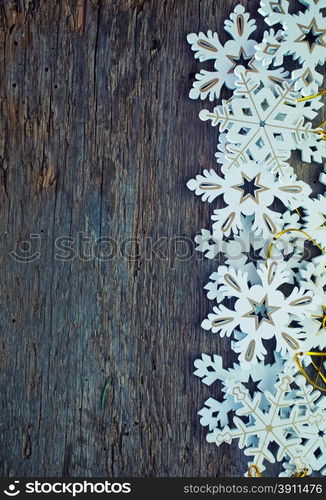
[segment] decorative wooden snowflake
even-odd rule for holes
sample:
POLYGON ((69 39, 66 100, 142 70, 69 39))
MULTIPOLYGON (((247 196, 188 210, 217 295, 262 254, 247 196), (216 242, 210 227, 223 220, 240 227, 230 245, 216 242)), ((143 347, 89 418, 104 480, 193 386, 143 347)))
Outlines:
POLYGON ((248 73, 258 73, 265 85, 269 86, 281 81, 289 74, 281 68, 274 68, 270 69, 255 58, 255 46, 257 42, 249 37, 256 29, 256 25, 254 20, 250 20, 250 17, 242 5, 237 5, 231 14, 230 19, 225 21, 225 31, 231 35, 232 39, 227 41, 224 46, 220 42, 218 34, 208 30, 207 36, 201 32, 198 35, 194 33, 188 35, 187 39, 192 49, 195 53, 195 57, 202 62, 210 60, 214 60, 214 65, 215 71, 209 71, 203 70, 198 74, 189 95, 193 99, 199 98, 204 99, 208 96, 212 102, 215 98, 219 98, 221 90, 224 85, 230 89, 235 89, 235 78, 234 70, 237 65, 245 65, 248 73))
POLYGON ((252 225, 250 229, 257 235, 262 234, 265 239, 278 232, 282 227, 283 223, 281 214, 269 208, 276 197, 287 207, 293 209, 301 205, 304 198, 309 196, 311 189, 309 185, 302 181, 298 181, 294 175, 286 177, 283 184, 275 178, 274 174, 255 162, 249 160, 239 168, 234 166, 225 173, 224 177, 218 176, 214 170, 204 170, 203 175, 199 175, 187 183, 188 188, 201 197, 203 201, 213 202, 217 197, 222 196, 227 206, 214 211, 213 220, 214 237, 219 240, 232 234, 237 234, 243 227, 241 213, 245 216, 254 216, 252 225))
POLYGON ((219 333, 221 337, 231 336, 234 331, 239 329, 243 335, 243 339, 232 342, 232 349, 239 354, 239 360, 243 368, 255 363, 259 360, 263 360, 267 352, 263 342, 274 337, 276 341, 275 351, 284 356, 291 354, 291 357, 300 347, 300 342, 307 337, 301 328, 289 326, 293 320, 301 320, 310 315, 315 306, 316 298, 302 287, 299 290, 296 286, 288 297, 279 288, 287 282, 289 273, 284 262, 277 263, 269 260, 264 264, 260 264, 257 272, 260 278, 260 283, 250 286, 247 274, 224 266, 217 271, 220 283, 219 291, 223 293, 225 297, 229 297, 235 300, 234 308, 230 309, 221 304, 213 308, 213 312, 202 323, 202 327, 206 330, 210 330, 214 333, 219 333))
MULTIPOLYGON (((274 393, 274 386, 277 380, 278 375, 282 372, 284 361, 281 357, 276 354, 274 364, 259 363, 249 369, 245 370, 237 364, 233 364, 233 368, 223 369, 223 361, 222 357, 215 354, 211 356, 202 353, 202 358, 195 360, 194 365, 196 369, 194 373, 197 377, 201 378, 204 384, 210 386, 218 381, 222 383, 224 387, 223 392, 226 392, 226 383, 230 381, 240 382, 246 386, 253 382, 256 386, 258 391, 261 391, 262 395, 260 409, 264 410, 268 408, 268 403, 264 395, 266 391, 274 393)), ((211 397, 205 401, 204 406, 198 413, 201 417, 200 423, 204 426, 208 426, 211 431, 219 425, 223 427, 229 423, 229 414, 237 409, 241 407, 241 403, 235 401, 232 394, 226 393, 221 401, 211 397)))
POLYGON ((244 454, 252 458, 248 465, 255 465, 261 472, 266 469, 265 462, 275 463, 277 461, 287 460, 294 464, 297 470, 302 470, 309 465, 309 460, 312 456, 317 437, 316 431, 318 426, 325 427, 324 420, 324 408, 315 403, 312 408, 301 399, 300 404, 296 404, 296 399, 292 394, 291 384, 295 381, 291 373, 283 373, 276 385, 276 390, 274 394, 265 391, 265 396, 269 404, 268 410, 264 411, 260 409, 262 394, 256 392, 253 398, 241 382, 230 381, 228 391, 233 397, 236 402, 243 406, 235 411, 237 415, 233 420, 234 427, 227 426, 220 428, 216 428, 207 435, 208 442, 213 442, 218 446, 224 442, 229 443, 239 438, 239 448, 245 448, 244 454), (307 430, 311 427, 313 436, 310 440, 311 447, 304 448, 300 435, 307 430), (276 458, 270 448, 273 443, 277 448, 276 458), (309 448, 309 455, 305 455, 309 448))
POLYGON ((313 199, 307 198, 302 205, 305 210, 306 214, 304 218, 305 222, 305 231, 320 245, 326 250, 326 197, 322 195, 319 195, 318 198, 313 199))
POLYGON ((320 101, 320 97, 310 101, 298 102, 298 94, 294 92, 291 84, 284 82, 282 86, 276 85, 272 88, 268 88, 261 83, 259 79, 247 73, 243 67, 238 67, 235 71, 238 77, 237 89, 234 93, 234 97, 228 101, 223 101, 222 105, 215 107, 213 111, 204 110, 200 111, 200 118, 205 121, 210 119, 213 126, 219 125, 220 132, 228 131, 220 150, 216 155, 218 162, 222 163, 224 172, 235 166, 239 167, 251 160, 264 162, 267 167, 281 176, 294 171, 287 162, 293 150, 300 150, 303 161, 310 163, 312 161, 321 162, 326 155, 326 141, 322 140, 316 130, 312 128, 311 121, 323 105, 320 101), (305 117, 310 121, 305 123, 305 117))
POLYGON ((281 22, 284 31, 276 33, 272 30, 264 34, 263 42, 257 45, 256 58, 268 67, 272 62, 277 66, 282 64, 285 56, 292 55, 293 59, 298 61, 301 67, 292 72, 292 78, 295 82, 295 89, 307 96, 318 92, 318 87, 323 83, 323 75, 316 70, 316 65, 323 65, 326 60, 326 20, 321 11, 326 7, 326 0, 298 0, 307 7, 304 13, 289 14, 289 0, 261 0, 261 7, 258 11, 265 17, 265 21, 271 26, 281 22))

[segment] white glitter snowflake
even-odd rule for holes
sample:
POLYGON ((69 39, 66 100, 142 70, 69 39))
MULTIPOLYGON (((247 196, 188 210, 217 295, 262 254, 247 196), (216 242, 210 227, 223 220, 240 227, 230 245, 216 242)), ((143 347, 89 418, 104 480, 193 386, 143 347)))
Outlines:
POLYGON ((306 232, 326 251, 326 197, 322 195, 319 195, 318 198, 313 199, 309 198, 305 200, 302 206, 305 210, 305 214, 306 214, 304 218, 305 222, 304 227, 306 232))
POLYGON ((274 394, 265 391, 265 396, 269 404, 268 410, 264 411, 260 409, 262 394, 257 392, 252 399, 248 390, 239 382, 231 381, 229 385, 229 393, 233 396, 235 401, 242 405, 236 412, 237 416, 233 420, 234 427, 227 426, 220 428, 216 428, 206 436, 208 441, 214 443, 218 446, 224 442, 229 443, 239 438, 239 448, 245 448, 244 454, 252 458, 248 465, 255 465, 262 472, 266 469, 265 462, 275 463, 275 461, 290 460, 298 470, 304 470, 308 458, 305 454, 305 449, 302 445, 300 435, 306 427, 314 425, 324 419, 323 408, 318 407, 313 411, 305 405, 297 405, 294 397, 291 397, 292 393, 291 385, 294 380, 292 375, 288 373, 283 373, 276 385, 276 390, 274 394), (273 443, 277 448, 277 454, 273 453, 270 448, 273 443), (284 408, 288 410, 284 414, 284 408))
MULTIPOLYGON (((266 364, 261 362, 245 371, 239 364, 233 364, 233 368, 223 369, 223 361, 222 357, 215 354, 211 356, 202 353, 202 358, 195 360, 194 365, 196 369, 194 373, 197 377, 201 378, 203 383, 210 386, 217 381, 221 381, 224 387, 222 390, 226 392, 225 386, 227 382, 231 381, 240 382, 246 386, 252 382, 256 384, 258 390, 262 392, 262 396, 260 409, 264 410, 268 408, 268 403, 263 393, 267 391, 273 393, 275 384, 278 376, 282 371, 284 362, 281 357, 275 354, 275 362, 272 364, 266 364)), ((229 423, 229 414, 237 409, 241 407, 241 403, 236 402, 232 394, 226 393, 221 402, 211 397, 205 401, 204 406, 198 413, 201 417, 200 422, 202 426, 208 426, 211 431, 219 425, 223 427, 229 423)))
POLYGON ((200 118, 205 121, 210 119, 213 126, 219 125, 220 132, 228 131, 220 150, 216 155, 217 161, 222 163, 223 173, 234 166, 241 167, 249 161, 254 160, 264 162, 265 166, 281 176, 292 173, 293 169, 287 162, 292 150, 300 150, 303 161, 310 163, 312 161, 321 162, 326 155, 326 143, 311 125, 311 120, 317 115, 317 111, 323 106, 319 98, 303 102, 297 102, 298 95, 288 82, 284 82, 282 86, 276 85, 272 88, 268 88, 252 75, 248 75, 243 67, 237 67, 236 72, 239 79, 233 98, 214 108, 213 112, 206 110, 200 111, 200 118), (309 120, 306 124, 305 117, 309 120))
POLYGON ((265 264, 260 264, 257 272, 260 278, 260 283, 252 286, 248 283, 248 277, 246 273, 222 266, 217 272, 220 281, 219 292, 235 300, 233 309, 228 308, 222 304, 214 307, 212 312, 202 323, 202 327, 206 330, 210 330, 214 333, 219 333, 221 337, 231 336, 234 331, 239 329, 243 335, 243 339, 232 342, 232 349, 239 354, 239 360, 243 368, 255 363, 259 360, 263 360, 267 353, 263 342, 273 338, 277 341, 275 351, 284 356, 295 353, 300 347, 300 341, 304 340, 306 336, 300 327, 289 326, 293 320, 301 320, 310 315, 315 306, 316 298, 302 287, 299 290, 296 286, 288 297, 279 289, 283 284, 288 282, 289 273, 284 262, 277 263, 269 259, 265 264))
POLYGON ((256 29, 256 25, 254 20, 250 20, 250 17, 242 5, 237 5, 231 14, 230 19, 225 21, 225 31, 233 38, 226 42, 224 46, 220 42, 218 34, 209 30, 206 36, 202 31, 198 35, 194 33, 188 35, 187 39, 192 49, 195 53, 195 57, 202 62, 210 60, 214 60, 214 65, 215 71, 210 71, 202 70, 196 76, 196 80, 190 93, 190 98, 195 99, 199 98, 204 99, 208 96, 212 102, 215 98, 219 98, 221 90, 224 85, 230 89, 234 89, 236 78, 234 72, 235 67, 239 65, 247 65, 247 73, 257 73, 267 87, 283 80, 289 74, 282 68, 274 68, 270 69, 255 58, 255 46, 257 42, 249 37, 256 29))
POLYGON ((240 168, 234 167, 228 170, 223 177, 218 176, 214 170, 204 170, 203 175, 199 175, 187 183, 188 188, 201 197, 203 201, 213 202, 217 197, 222 196, 227 206, 214 211, 212 218, 215 221, 213 225, 215 239, 222 239, 232 234, 238 234, 239 230, 244 229, 241 214, 254 217, 251 229, 257 236, 261 234, 266 238, 278 232, 282 227, 283 223, 281 214, 269 208, 276 198, 282 201, 285 207, 293 209, 301 205, 303 199, 311 194, 311 187, 303 181, 298 181, 294 175, 286 177, 283 184, 270 172, 251 160, 244 165, 240 168))
POLYGON ((277 66, 282 64, 285 56, 290 55, 300 63, 300 69, 292 70, 292 78, 295 82, 295 89, 307 96, 318 92, 318 87, 323 83, 323 75, 316 70, 316 65, 323 65, 326 60, 326 20, 321 11, 326 7, 326 0, 299 0, 306 8, 305 12, 289 13, 289 0, 261 0, 261 7, 258 11, 265 17, 265 21, 271 26, 280 22, 284 31, 276 33, 272 30, 264 34, 263 42, 257 45, 256 58, 267 66, 273 63, 277 66))

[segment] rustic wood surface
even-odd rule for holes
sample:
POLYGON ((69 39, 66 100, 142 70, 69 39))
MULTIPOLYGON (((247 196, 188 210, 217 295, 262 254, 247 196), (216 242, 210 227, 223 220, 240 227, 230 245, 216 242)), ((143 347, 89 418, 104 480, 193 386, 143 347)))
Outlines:
MULTIPOLYGON (((216 130, 197 119, 202 103, 187 99, 195 72, 200 68, 185 40, 187 33, 211 28, 221 32, 224 21, 239 0, 1 0, 1 140, 0 144, 1 262, 1 408, 6 408, 0 419, 2 476, 242 476, 247 462, 236 445, 217 448, 207 443, 196 412, 213 392, 192 375, 194 360, 200 353, 222 352, 227 364, 233 359, 227 342, 200 330, 200 321, 212 307, 201 290, 216 265, 194 254, 190 242, 201 227, 208 227, 211 207, 198 201, 185 187, 186 181, 203 168, 215 165, 216 130), (101 393, 106 380, 109 387, 101 409, 101 393), (98 258, 101 251, 108 253, 112 249, 111 259, 98 258), (111 238, 106 246, 100 238, 111 238)), ((319 166, 298 166, 299 175, 320 189, 317 182, 319 166)), ((255 15, 259 0, 240 1, 255 15)))

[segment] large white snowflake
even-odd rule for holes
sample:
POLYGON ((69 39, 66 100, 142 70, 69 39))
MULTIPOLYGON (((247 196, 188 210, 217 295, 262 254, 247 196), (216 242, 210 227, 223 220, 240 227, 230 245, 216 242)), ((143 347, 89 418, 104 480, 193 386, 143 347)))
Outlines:
POLYGON ((200 118, 205 121, 210 119, 213 126, 219 125, 220 132, 228 131, 220 149, 216 155, 217 161, 222 163, 224 172, 235 166, 241 167, 249 161, 254 160, 263 162, 267 167, 281 176, 294 171, 287 162, 293 150, 300 150, 303 161, 310 163, 312 161, 321 162, 326 155, 326 143, 312 126, 311 121, 323 105, 320 101, 320 97, 310 101, 298 102, 298 95, 289 83, 285 82, 282 86, 276 85, 272 88, 268 88, 252 75, 248 75, 243 67, 237 67, 236 72, 238 79, 234 97, 227 101, 223 101, 222 105, 215 107, 213 111, 204 110, 200 111, 200 118), (305 117, 309 120, 305 124, 305 117))
POLYGON ((250 20, 250 17, 242 5, 237 5, 231 14, 230 19, 225 21, 225 31, 231 35, 232 39, 227 41, 224 46, 220 42, 218 34, 209 30, 206 36, 202 31, 198 35, 194 33, 188 35, 187 39, 192 49, 195 53, 195 57, 202 62, 210 60, 214 60, 214 65, 215 71, 210 71, 202 70, 196 76, 196 80, 189 95, 193 99, 199 98, 204 99, 208 96, 212 102, 215 98, 219 98, 221 90, 224 85, 230 89, 234 89, 236 78, 234 72, 236 66, 246 64, 248 73, 258 73, 265 85, 272 85, 283 80, 289 74, 281 68, 274 68, 270 69, 255 58, 255 46, 257 42, 249 37, 256 29, 256 25, 254 20, 250 20))
POLYGON ((259 360, 263 360, 267 353, 264 341, 274 338, 276 342, 275 350, 285 356, 297 352, 300 347, 300 342, 307 337, 300 327, 289 326, 293 320, 299 321, 310 315, 315 306, 316 298, 302 287, 293 289, 290 295, 286 296, 280 289, 283 284, 288 282, 289 273, 284 262, 277 263, 269 259, 265 264, 260 264, 257 272, 260 278, 260 284, 249 286, 247 273, 224 266, 217 271, 220 283, 219 291, 223 293, 225 297, 230 297, 235 301, 233 310, 221 304, 214 307, 212 312, 202 323, 202 327, 206 330, 210 330, 214 333, 219 333, 221 337, 230 336, 238 328, 244 336, 241 340, 235 340, 232 344, 233 350, 239 354, 239 360, 243 368, 255 363, 259 360))
MULTIPOLYGON (((229 443, 239 438, 239 448, 245 448, 244 454, 252 458, 248 465, 255 465, 262 472, 266 469, 265 461, 272 463, 276 461, 289 460, 297 470, 304 470, 312 454, 312 445, 310 454, 305 456, 306 448, 302 445, 301 434, 310 428, 314 428, 312 440, 316 440, 315 426, 324 421, 324 408, 316 405, 313 410, 302 401, 298 405, 292 393, 291 385, 295 378, 289 373, 282 373, 274 394, 266 392, 265 396, 269 404, 268 410, 264 411, 260 409, 262 397, 261 393, 256 393, 252 399, 248 390, 239 382, 229 381, 229 393, 234 397, 234 401, 243 405, 236 411, 237 415, 233 421, 234 427, 226 426, 222 428, 216 428, 207 435, 207 440, 214 443, 218 446, 224 442, 229 443), (277 448, 276 458, 270 447, 273 443, 277 448)), ((324 428, 326 424, 321 424, 324 428)))
POLYGON ((276 33, 272 30, 264 34, 263 42, 257 45, 256 58, 268 67, 270 64, 281 65, 285 56, 290 55, 300 63, 300 69, 292 70, 292 79, 296 81, 295 89, 301 91, 303 95, 315 94, 323 81, 323 75, 316 70, 316 66, 324 64, 326 60, 326 20, 321 11, 326 7, 326 0, 298 0, 308 8, 303 12, 289 14, 289 0, 261 0, 261 7, 258 11, 265 17, 265 21, 271 26, 281 22, 284 31, 276 33))
POLYGON ((196 179, 191 179, 187 184, 188 188, 201 197, 203 201, 213 202, 217 197, 222 196, 227 206, 214 211, 213 220, 214 237, 219 240, 232 234, 237 234, 243 227, 243 221, 241 215, 254 216, 251 229, 256 235, 262 234, 265 239, 278 232, 282 227, 283 223, 281 214, 269 208, 275 198, 281 200, 285 207, 293 209, 301 205, 304 198, 309 196, 311 189, 309 185, 302 181, 298 181, 294 175, 286 177, 283 183, 276 179, 274 174, 253 161, 249 161, 240 168, 234 166, 225 173, 224 177, 218 176, 214 170, 204 170, 203 175, 197 175, 196 179))
POLYGON ((211 356, 202 353, 202 358, 195 360, 194 364, 196 369, 194 373, 197 377, 201 378, 203 383, 210 386, 217 381, 222 382, 223 386, 224 397, 220 400, 211 397, 205 401, 204 406, 198 413, 201 417, 200 423, 204 426, 208 426, 211 431, 219 425, 223 427, 229 423, 229 415, 242 405, 235 401, 232 394, 227 393, 226 388, 226 383, 231 381, 240 382, 246 386, 253 382, 255 383, 258 390, 262 392, 262 396, 260 409, 264 410, 268 408, 268 403, 263 394, 267 391, 273 393, 275 384, 277 380, 278 375, 282 372, 284 361, 281 357, 275 354, 275 362, 272 364, 266 364, 261 362, 249 369, 245 370, 238 364, 233 364, 233 368, 223 369, 223 358, 215 354, 211 356))
POLYGON ((306 199, 302 205, 305 210, 306 214, 304 218, 305 222, 305 231, 320 245, 326 250, 326 197, 322 195, 319 195, 318 198, 312 199, 306 199))

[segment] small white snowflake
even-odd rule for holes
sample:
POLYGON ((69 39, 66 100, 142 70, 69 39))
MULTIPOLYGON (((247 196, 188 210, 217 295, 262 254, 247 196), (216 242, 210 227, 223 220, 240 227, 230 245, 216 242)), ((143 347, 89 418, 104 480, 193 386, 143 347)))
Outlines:
POLYGON ((250 286, 246 273, 222 266, 217 272, 220 285, 218 290, 228 297, 235 299, 234 308, 230 309, 221 304, 213 308, 213 312, 202 323, 202 327, 206 330, 210 330, 214 333, 219 333, 221 337, 230 336, 238 328, 243 334, 243 338, 232 343, 233 350, 240 354, 239 359, 243 368, 265 358, 267 352, 263 342, 274 337, 276 341, 275 350, 283 355, 294 354, 300 347, 300 342, 307 337, 300 327, 293 327, 289 324, 294 320, 301 320, 310 315, 315 306, 316 298, 302 287, 299 290, 296 286, 288 297, 279 288, 287 282, 289 273, 284 262, 277 263, 271 260, 267 260, 266 264, 260 264, 257 272, 260 278, 260 283, 250 286))
POLYGON ((232 39, 227 41, 224 46, 220 42, 218 34, 209 30, 206 36, 202 31, 198 35, 194 33, 188 35, 187 39, 192 49, 195 53, 195 57, 202 62, 210 60, 214 60, 214 65, 215 71, 209 71, 203 70, 198 74, 189 95, 193 99, 199 98, 204 99, 208 96, 212 102, 215 98, 219 98, 221 90, 224 85, 230 89, 234 89, 236 78, 234 72, 235 67, 242 64, 248 65, 247 73, 258 73, 265 85, 272 85, 276 82, 282 81, 289 74, 282 68, 275 68, 269 69, 255 58, 255 46, 257 42, 249 37, 256 29, 256 25, 254 20, 250 20, 250 17, 242 5, 237 5, 231 14, 230 19, 225 21, 225 31, 231 35, 232 39))
POLYGON ((267 66, 273 63, 277 66, 282 64, 285 56, 292 55, 293 59, 298 61, 301 67, 292 72, 292 79, 296 81, 295 90, 301 91, 303 95, 315 94, 323 81, 323 75, 316 70, 316 65, 323 65, 326 60, 326 20, 321 11, 326 7, 326 0, 298 0, 307 7, 305 12, 299 12, 295 14, 289 14, 289 0, 261 0, 261 7, 258 11, 265 17, 265 21, 271 26, 281 22, 284 31, 276 33, 272 30, 264 34, 263 42, 257 45, 256 58, 267 66))
MULTIPOLYGON (((274 386, 277 380, 278 375, 282 372, 284 361, 281 357, 275 354, 275 362, 272 364, 259 363, 249 369, 245 370, 237 364, 234 364, 232 368, 227 369, 223 368, 223 360, 221 356, 216 355, 210 356, 206 354, 202 354, 202 359, 195 360, 194 365, 196 369, 194 373, 197 377, 201 378, 203 383, 210 386, 217 381, 221 381, 224 387, 223 391, 225 394, 226 390, 226 383, 231 381, 243 383, 246 386, 252 382, 256 383, 258 389, 262 394, 260 410, 268 409, 268 403, 264 395, 266 391, 274 393, 274 386)), ((211 397, 205 401, 204 406, 198 413, 201 417, 200 423, 204 426, 208 426, 211 431, 219 425, 223 427, 229 423, 229 414, 241 406, 241 404, 236 402, 232 394, 226 393, 223 399, 219 401, 211 397)))
POLYGON ((223 101, 221 105, 214 108, 213 112, 206 110, 200 111, 200 118, 205 121, 210 119, 213 126, 219 125, 220 132, 227 132, 219 151, 216 155, 218 162, 222 163, 224 172, 235 166, 241 167, 249 161, 254 160, 264 162, 265 166, 281 176, 292 173, 293 169, 289 166, 288 161, 292 150, 300 150, 302 160, 309 163, 312 161, 321 162, 326 155, 326 143, 311 125, 311 121, 323 105, 320 101, 320 97, 310 101, 298 102, 298 94, 294 92, 291 84, 284 82, 283 86, 276 85, 272 88, 268 88, 252 75, 248 75, 243 67, 238 67, 235 72, 239 78, 234 96, 228 101, 223 101), (306 124, 305 117, 309 120, 306 124))
POLYGON ((222 196, 227 206, 216 210, 211 218, 215 221, 213 225, 215 239, 222 239, 232 234, 238 234, 239 230, 244 229, 241 214, 254 217, 251 229, 257 236, 262 234, 265 239, 278 232, 282 227, 283 223, 281 214, 269 208, 277 197, 286 207, 293 209, 301 205, 303 199, 311 194, 311 187, 303 181, 298 181, 294 175, 287 177, 282 184, 271 172, 252 161, 248 162, 240 168, 234 167, 228 170, 223 177, 218 176, 214 170, 204 170, 203 175, 199 175, 187 183, 188 188, 201 197, 203 201, 213 202, 217 197, 222 196))

